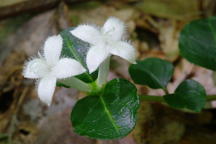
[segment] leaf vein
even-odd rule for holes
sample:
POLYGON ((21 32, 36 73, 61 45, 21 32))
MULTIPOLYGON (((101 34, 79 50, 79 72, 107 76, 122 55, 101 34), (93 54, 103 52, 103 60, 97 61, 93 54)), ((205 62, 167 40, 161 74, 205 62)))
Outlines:
POLYGON ((120 132, 117 125, 115 124, 115 120, 113 118, 111 113, 107 108, 106 104, 103 98, 101 97, 103 96, 100 96, 100 100, 104 108, 105 112, 107 115, 111 123, 118 134, 120 134, 120 132))

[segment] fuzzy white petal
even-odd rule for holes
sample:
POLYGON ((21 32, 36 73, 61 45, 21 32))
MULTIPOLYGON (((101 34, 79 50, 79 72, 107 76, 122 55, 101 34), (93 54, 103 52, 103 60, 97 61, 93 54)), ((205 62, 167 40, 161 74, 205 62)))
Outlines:
POLYGON ((32 78, 30 79, 40 78, 47 74, 48 72, 48 66, 45 60, 43 59, 38 58, 34 59, 26 63, 23 71, 23 74, 25 78, 32 78))
POLYGON ((45 41, 44 48, 44 55, 47 61, 50 65, 52 65, 56 64, 59 59, 61 52, 63 44, 63 41, 61 36, 59 35, 55 36, 52 36, 46 39, 48 40, 45 41))
POLYGON ((61 78, 65 78, 81 74, 87 70, 77 61, 73 59, 67 58, 62 58, 53 69, 52 73, 58 78, 61 79, 61 78))
POLYGON ((124 23, 120 20, 114 17, 112 17, 108 19, 105 23, 102 29, 102 32, 107 35, 108 35, 114 40, 121 40, 122 37, 124 32, 124 27, 125 29, 124 23))
POLYGON ((100 32, 96 27, 88 25, 79 25, 78 27, 71 31, 72 34, 78 38, 84 41, 94 45, 97 43, 99 42, 97 41, 101 41, 101 36, 100 32))
POLYGON ((127 60, 132 63, 137 63, 135 62, 136 56, 136 52, 134 47, 130 44, 126 42, 119 42, 115 44, 114 43, 113 47, 110 48, 110 53, 114 55, 120 56, 122 58, 127 60))
POLYGON ((94 72, 105 59, 109 56, 109 52, 105 49, 103 45, 99 45, 91 47, 87 54, 86 62, 90 73, 94 72))
POLYGON ((57 79, 55 77, 47 76, 49 77, 45 77, 40 80, 38 86, 38 95, 41 101, 47 104, 48 105, 50 105, 52 101, 53 95, 55 90, 56 84, 57 79))

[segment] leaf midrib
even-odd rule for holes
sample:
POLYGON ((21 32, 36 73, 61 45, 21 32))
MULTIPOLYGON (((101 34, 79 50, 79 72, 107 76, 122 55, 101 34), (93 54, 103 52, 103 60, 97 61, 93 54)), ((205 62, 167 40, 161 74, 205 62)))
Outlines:
POLYGON ((115 124, 115 120, 113 118, 111 113, 107 108, 106 104, 102 96, 98 96, 100 97, 100 100, 105 112, 106 113, 108 118, 113 126, 117 133, 120 134, 120 132, 117 125, 115 124))
POLYGON ((161 84, 158 80, 156 76, 154 74, 150 74, 152 73, 150 72, 145 69, 140 69, 143 71, 148 75, 154 78, 152 79, 155 80, 158 85, 162 88, 164 89, 164 86, 162 85, 161 84))
POLYGON ((69 46, 69 49, 74 57, 74 58, 80 62, 84 65, 83 61, 82 61, 78 55, 76 53, 73 48, 74 47, 72 43, 71 44, 69 38, 67 38, 68 40, 66 42, 68 48, 69 46))
MULTIPOLYGON (((77 60, 87 69, 86 65, 80 57, 73 48, 74 46, 72 42, 71 44, 71 40, 68 38, 71 36, 68 36, 66 42, 67 46, 76 60, 77 60)), ((91 76, 89 76, 90 75, 85 73, 83 74, 87 75, 87 77, 88 77, 90 81, 94 81, 93 80, 91 76)), ((66 34, 64 35, 69 35, 67 34, 66 34)))

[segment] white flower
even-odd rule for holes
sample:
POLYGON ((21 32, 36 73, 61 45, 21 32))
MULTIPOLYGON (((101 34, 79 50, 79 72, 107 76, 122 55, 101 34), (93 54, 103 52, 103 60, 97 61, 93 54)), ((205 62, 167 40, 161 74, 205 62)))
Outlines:
POLYGON ((125 27, 123 22, 116 18, 112 17, 105 22, 105 23, 101 29, 97 28, 93 26, 87 25, 81 25, 71 31, 72 34, 82 40, 87 42, 91 44, 90 50, 87 54, 86 62, 90 73, 96 70, 100 65, 103 61, 111 55, 116 55, 122 57, 122 58, 127 60, 132 63, 135 63, 135 51, 134 47, 127 42, 121 40, 125 30, 124 27, 125 27))
POLYGON ((38 93, 39 98, 44 102, 49 105, 51 104, 52 99, 56 85, 56 83, 57 79, 61 79, 77 75, 82 73, 86 71, 81 64, 77 61, 73 59, 67 58, 61 58, 60 60, 60 56, 63 44, 62 39, 60 35, 56 36, 53 36, 48 38, 45 43, 44 48, 44 57, 40 56, 39 57, 34 59, 27 62, 23 72, 23 74, 25 78, 36 79, 40 79, 39 82, 37 91, 38 93))

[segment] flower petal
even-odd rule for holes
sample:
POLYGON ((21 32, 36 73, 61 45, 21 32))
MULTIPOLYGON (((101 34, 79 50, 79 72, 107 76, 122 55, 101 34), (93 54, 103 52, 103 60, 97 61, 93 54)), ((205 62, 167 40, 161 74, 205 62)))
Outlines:
POLYGON ((114 17, 112 17, 108 19, 105 23, 102 29, 102 31, 103 33, 108 35, 114 40, 121 40, 122 37, 124 32, 125 27, 123 22, 120 20, 114 17))
POLYGON ((53 69, 52 73, 58 78, 65 78, 81 74, 85 72, 86 70, 79 62, 73 59, 67 58, 62 58, 53 69))
POLYGON ((57 79, 55 77, 47 76, 49 77, 45 77, 40 80, 38 86, 38 95, 41 101, 45 103, 49 106, 51 104, 52 100, 52 99, 56 85, 56 83, 57 79))
POLYGON ((23 71, 23 74, 25 78, 32 78, 30 79, 40 78, 47 74, 48 72, 48 67, 46 61, 43 59, 38 58, 34 59, 26 63, 23 71))
POLYGON ((96 27, 88 25, 79 25, 78 27, 71 31, 72 34, 78 38, 84 41, 94 45, 100 41, 101 41, 101 36, 100 32, 96 27))
POLYGON ((114 55, 116 55, 122 57, 122 58, 127 60, 132 63, 137 63, 135 62, 136 56, 136 52, 134 47, 130 44, 126 42, 119 42, 115 44, 115 46, 114 44, 112 48, 110 48, 110 53, 114 55))
POLYGON ((106 49, 105 50, 103 46, 98 45, 96 46, 91 47, 87 54, 86 62, 90 73, 94 72, 99 66, 109 55, 108 51, 106 49))
POLYGON ((61 36, 59 35, 55 36, 52 36, 46 39, 48 40, 45 41, 44 48, 44 55, 47 61, 50 65, 52 65, 56 64, 59 59, 61 52, 63 44, 63 41, 61 36))

